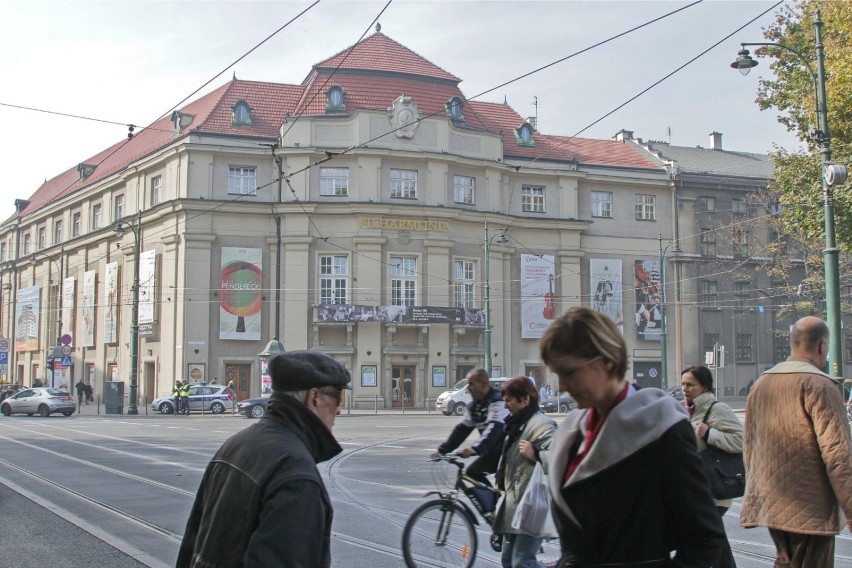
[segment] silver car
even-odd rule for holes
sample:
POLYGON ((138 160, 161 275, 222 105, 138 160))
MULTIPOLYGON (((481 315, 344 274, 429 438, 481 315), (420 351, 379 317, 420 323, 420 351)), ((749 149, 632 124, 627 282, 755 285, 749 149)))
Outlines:
MULTIPOLYGON (((191 385, 189 391, 189 410, 209 412, 216 414, 222 414, 227 410, 233 409, 234 394, 227 386, 213 385, 191 385)), ((152 403, 152 411, 164 414, 174 414, 174 396, 156 398, 152 403)))
POLYGON ((52 388, 32 388, 23 390, 4 400, 0 406, 0 411, 5 417, 14 414, 26 414, 31 417, 36 413, 43 417, 47 417, 52 413, 59 412, 66 416, 70 416, 78 409, 70 393, 66 391, 52 388))

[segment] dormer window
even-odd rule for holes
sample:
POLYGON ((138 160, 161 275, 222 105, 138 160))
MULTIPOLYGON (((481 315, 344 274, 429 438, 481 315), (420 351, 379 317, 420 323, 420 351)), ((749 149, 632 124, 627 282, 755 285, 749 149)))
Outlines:
POLYGON ((237 127, 251 127, 252 123, 251 118, 251 109, 248 103, 244 100, 238 100, 232 107, 232 126, 237 127))
POLYGON ((454 122, 464 122, 464 117, 462 112, 464 104, 460 97, 453 97, 444 104, 448 115, 454 122))
POLYGON ((514 131, 516 140, 518 146, 530 147, 534 147, 535 145, 533 137, 533 128, 529 123, 524 123, 514 131))
POLYGON ((190 125, 193 120, 195 115, 179 112, 181 111, 173 111, 171 117, 175 132, 179 132, 190 125))
POLYGON ((345 112, 346 108, 345 103, 346 92, 339 86, 334 85, 326 93, 327 99, 326 112, 330 113, 339 112, 345 112))
POLYGON ((90 176, 94 171, 96 166, 92 164, 80 163, 77 167, 78 175, 78 179, 82 180, 90 176))

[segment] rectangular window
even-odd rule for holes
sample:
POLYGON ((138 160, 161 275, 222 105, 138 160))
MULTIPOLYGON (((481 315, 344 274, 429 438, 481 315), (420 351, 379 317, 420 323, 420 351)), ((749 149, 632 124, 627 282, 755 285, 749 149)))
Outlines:
POLYGON ((522 211, 527 212, 545 212, 545 188, 542 186, 522 186, 521 199, 522 211))
POLYGON ((38 230, 37 245, 37 249, 40 250, 47 246, 46 237, 46 228, 41 226, 38 230))
POLYGON ((735 284, 735 296, 736 308, 741 309, 751 308, 751 283, 747 281, 737 281, 735 284))
POLYGON ((454 202, 464 204, 471 205, 475 205, 475 178, 471 177, 454 175, 454 202))
POLYGON ((844 345, 845 345, 845 361, 848 363, 852 362, 852 333, 846 333, 844 345))
POLYGON ((601 192, 591 191, 591 213, 592 217, 607 218, 612 218, 612 192, 601 192))
POLYGON ((349 175, 347 166, 340 168, 320 168, 320 195, 325 196, 348 196, 348 190, 349 175))
POLYGON ((325 304, 347 304, 348 281, 349 277, 348 262, 348 257, 344 255, 324 255, 320 257, 320 303, 325 304))
POLYGON ((700 231, 700 254, 704 256, 716 257, 716 243, 715 232, 710 229, 702 228, 700 231))
POLYGON ((778 363, 786 360, 790 355, 789 332, 785 330, 786 331, 776 331, 773 335, 773 339, 774 363, 778 363))
POLYGON ((7 249, 6 246, 6 242, 2 242, 1 244, 0 242, 0 262, 5 262, 6 260, 7 249))
POLYGON ((414 306, 416 301, 417 268, 416 264, 417 262, 415 257, 390 257, 391 270, 391 305, 404 306, 414 306))
POLYGON ((475 271, 476 263, 473 261, 464 261, 460 260, 454 262, 453 287, 453 291, 454 307, 461 308, 474 308, 475 276, 475 271))
POLYGON ((101 227, 102 219, 102 206, 99 204, 97 204, 92 207, 91 229, 96 230, 101 227))
POLYGON ((76 237, 80 236, 81 232, 81 213, 74 213, 72 217, 72 237, 76 237))
POLYGON ((749 253, 749 234, 747 230, 737 229, 732 230, 732 243, 733 255, 738 258, 747 257, 749 253))
POLYGON ((256 195, 256 168, 252 167, 229 167, 228 182, 228 193, 240 195, 256 195))
POLYGON ((707 308, 718 308, 718 283, 715 281, 701 281, 701 291, 700 296, 701 306, 707 308))
POLYGON ((736 362, 749 362, 753 361, 752 352, 752 334, 736 334, 736 351, 735 349, 736 362))
POLYGON ((735 214, 746 214, 747 210, 745 201, 738 199, 732 199, 732 212, 735 214))
POLYGON ((124 206, 125 202, 124 199, 124 195, 117 195, 114 199, 114 210, 113 212, 114 216, 113 220, 116 221, 121 220, 124 216, 124 206))
POLYGON ((716 210, 716 203, 714 197, 699 197, 699 207, 700 211, 711 212, 716 210))
POLYGON ((162 180, 162 176, 156 176, 151 179, 150 188, 150 205, 155 206, 161 202, 162 180))
POLYGON ((61 244, 64 238, 63 227, 63 220, 56 220, 54 223, 54 244, 61 244))
POLYGON ((31 252, 31 235, 28 233, 24 235, 23 246, 23 255, 29 255, 31 252))
POLYGON ((635 218, 638 220, 655 220, 655 195, 647 195, 637 194, 635 197, 635 218))
POLYGON ((400 170, 392 169, 390 172, 390 197, 416 199, 417 197, 417 176, 418 172, 415 170, 400 170))

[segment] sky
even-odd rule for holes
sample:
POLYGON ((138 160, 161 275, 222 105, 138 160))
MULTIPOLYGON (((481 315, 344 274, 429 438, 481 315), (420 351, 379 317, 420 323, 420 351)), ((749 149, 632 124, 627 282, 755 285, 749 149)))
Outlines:
POLYGON ((212 82, 188 100, 193 100, 236 77, 247 80, 300 84, 315 64, 356 43, 363 34, 373 33, 372 21, 380 14, 381 32, 463 80, 460 87, 467 98, 493 102, 507 101, 522 116, 538 116, 538 129, 545 134, 611 139, 620 129, 632 130, 637 137, 685 146, 709 146, 709 133, 722 132, 724 149, 764 153, 778 146, 794 151, 802 144, 778 122, 775 110, 760 111, 755 102, 760 77, 771 76, 766 59, 746 78, 729 67, 742 42, 759 42, 778 10, 774 2, 706 0, 661 20, 506 85, 498 86, 691 3, 676 1, 436 1, 415 0, 371 1, 322 0, 315 5, 304 1, 0 0, 0 78, 0 155, 5 173, 0 190, 0 220, 13 214, 15 198, 29 198, 41 184, 127 136, 127 124, 146 125, 175 108, 208 81, 212 82), (628 101, 771 7, 770 11, 635 100, 628 101), (290 21, 286 27, 234 65, 230 65, 290 21), (97 120, 85 120, 50 113, 65 113, 97 120))

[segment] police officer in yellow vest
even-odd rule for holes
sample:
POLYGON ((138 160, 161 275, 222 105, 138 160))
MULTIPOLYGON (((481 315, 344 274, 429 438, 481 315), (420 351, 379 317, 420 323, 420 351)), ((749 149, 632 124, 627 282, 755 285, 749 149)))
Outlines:
POLYGON ((181 396, 182 414, 189 415, 189 400, 190 388, 189 381, 185 380, 182 385, 181 390, 181 396))
POLYGON ((181 400, 182 389, 181 388, 182 381, 179 379, 176 381, 172 391, 174 402, 174 414, 176 415, 180 413, 182 405, 181 400))

